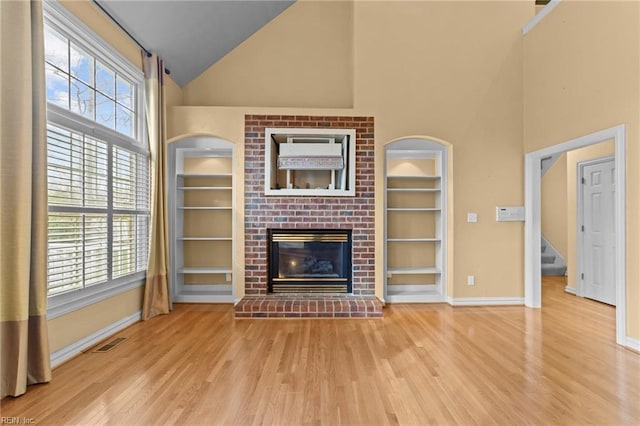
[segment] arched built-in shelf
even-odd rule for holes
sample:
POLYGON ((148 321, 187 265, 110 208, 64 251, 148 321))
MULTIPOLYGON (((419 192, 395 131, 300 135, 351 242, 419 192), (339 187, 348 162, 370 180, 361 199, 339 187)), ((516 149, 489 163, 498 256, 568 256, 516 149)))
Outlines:
POLYGON ((446 260, 446 181, 447 149, 445 145, 430 140, 417 138, 408 138, 389 143, 385 149, 385 301, 405 303, 410 302, 446 302, 446 260))
POLYGON ((173 301, 193 303, 234 302, 233 268, 234 218, 234 190, 233 167, 234 143, 213 137, 199 136, 184 139, 168 144, 167 186, 169 198, 170 280, 173 301))

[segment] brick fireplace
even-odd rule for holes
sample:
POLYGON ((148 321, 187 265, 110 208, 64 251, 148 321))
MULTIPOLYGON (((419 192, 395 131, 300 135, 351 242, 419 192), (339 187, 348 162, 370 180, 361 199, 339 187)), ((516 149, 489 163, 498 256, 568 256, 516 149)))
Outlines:
POLYGON ((382 305, 374 296, 375 213, 374 208, 374 117, 266 115, 246 115, 245 123, 245 296, 236 306, 236 317, 382 317, 382 305), (356 129, 356 194, 352 197, 311 196, 265 196, 265 128, 356 129), (351 293, 333 294, 269 293, 268 288, 269 275, 267 231, 279 229, 303 230, 308 229, 349 230, 352 238, 352 261, 351 293))

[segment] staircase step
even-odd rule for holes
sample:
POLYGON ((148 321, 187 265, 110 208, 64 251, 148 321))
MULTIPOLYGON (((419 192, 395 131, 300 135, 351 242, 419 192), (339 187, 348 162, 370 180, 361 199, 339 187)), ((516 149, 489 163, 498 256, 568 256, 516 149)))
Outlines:
POLYGON ((544 276, 550 275, 557 276, 564 276, 566 272, 566 267, 564 266, 556 266, 552 264, 543 264, 541 270, 541 274, 544 276))
POLYGON ((541 263, 544 264, 552 264, 555 262, 556 256, 552 255, 542 255, 541 258, 541 263))

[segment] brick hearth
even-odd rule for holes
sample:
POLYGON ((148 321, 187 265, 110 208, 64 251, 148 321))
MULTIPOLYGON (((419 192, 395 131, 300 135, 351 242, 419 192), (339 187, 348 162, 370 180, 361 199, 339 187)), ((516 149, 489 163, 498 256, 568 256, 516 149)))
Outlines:
POLYGON ((288 317, 317 318, 346 317, 350 318, 365 317, 382 317, 382 303, 375 298, 369 297, 345 295, 294 295, 272 294, 265 296, 246 296, 235 308, 235 316, 239 318, 269 318, 288 317))
POLYGON ((382 305, 374 296, 375 219, 374 202, 374 121, 372 117, 300 116, 276 115, 246 115, 245 120, 245 296, 236 306, 236 317, 382 317, 382 305), (265 131, 267 127, 291 128, 356 129, 356 195, 352 197, 297 196, 264 196, 264 179, 265 131), (267 231, 269 229, 352 229, 352 294, 268 294, 267 289, 267 231))

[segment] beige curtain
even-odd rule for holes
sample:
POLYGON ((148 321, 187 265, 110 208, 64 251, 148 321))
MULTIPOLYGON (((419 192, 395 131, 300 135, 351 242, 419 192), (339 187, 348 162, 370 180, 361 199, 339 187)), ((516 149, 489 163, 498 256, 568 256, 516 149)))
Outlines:
POLYGON ((149 259, 143 304, 143 321, 158 315, 168 313, 171 308, 168 275, 168 246, 167 215, 165 185, 165 145, 166 141, 165 122, 164 88, 163 84, 164 68, 163 61, 155 55, 148 57, 143 51, 143 68, 145 76, 145 106, 149 144, 151 156, 151 218, 149 259))
POLYGON ((0 57, 2 65, 0 73, 0 177, 0 342, 1 398, 8 395, 17 396, 23 394, 29 384, 48 382, 51 378, 50 358, 46 316, 47 294, 47 188, 46 165, 46 104, 45 95, 43 18, 41 1, 0 1, 0 57))

